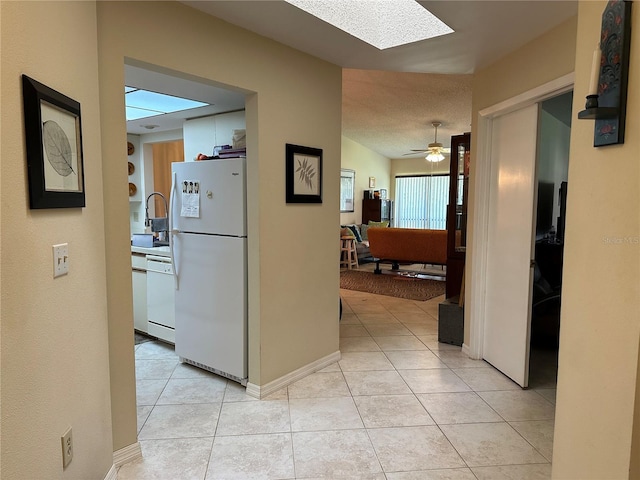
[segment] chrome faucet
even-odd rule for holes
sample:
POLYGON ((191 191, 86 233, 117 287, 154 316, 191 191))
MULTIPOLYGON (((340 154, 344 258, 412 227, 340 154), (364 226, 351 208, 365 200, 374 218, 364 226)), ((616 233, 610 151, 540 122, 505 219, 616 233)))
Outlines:
POLYGON ((166 237, 168 232, 168 206, 166 198, 162 193, 158 192, 153 192, 146 198, 145 211, 145 226, 150 227, 152 232, 159 232, 159 241, 166 241, 166 237), (149 218, 149 208, 148 203, 150 198, 155 195, 157 195, 161 197, 163 201, 165 210, 165 216, 157 218, 149 218))

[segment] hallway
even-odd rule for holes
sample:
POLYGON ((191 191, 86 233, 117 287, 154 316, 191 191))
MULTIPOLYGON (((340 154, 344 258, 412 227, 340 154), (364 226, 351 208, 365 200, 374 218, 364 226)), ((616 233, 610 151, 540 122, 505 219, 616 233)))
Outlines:
POLYGON ((341 290, 344 306, 340 340, 341 361, 303 379, 261 401, 247 396, 239 385, 180 362, 170 346, 156 341, 136 345, 136 372, 138 392, 138 426, 143 458, 120 467, 118 480, 167 479, 340 479, 395 480, 428 479, 450 480, 550 479, 554 415, 555 383, 548 379, 525 391, 483 361, 469 360, 458 347, 437 343, 437 308, 441 298, 420 302, 341 290))

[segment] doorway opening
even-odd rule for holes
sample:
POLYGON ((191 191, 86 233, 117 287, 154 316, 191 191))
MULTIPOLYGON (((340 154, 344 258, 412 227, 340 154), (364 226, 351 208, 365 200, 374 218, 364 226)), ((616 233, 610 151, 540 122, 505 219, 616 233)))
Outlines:
POLYGON ((568 184, 568 170, 573 92, 568 92, 561 95, 542 101, 540 105, 536 167, 537 190, 535 223, 534 266, 531 301, 531 324, 529 378, 529 388, 556 388, 560 320, 564 235, 566 216, 566 204, 568 184))
POLYGON ((531 264, 535 244, 536 174, 538 143, 538 122, 540 103, 573 90, 574 74, 568 74, 526 92, 480 111, 477 129, 477 149, 475 182, 472 248, 473 254, 470 260, 470 286, 467 297, 469 332, 468 354, 472 358, 486 360, 522 387, 527 389, 529 380, 531 301, 534 268, 531 264))
POLYGON ((246 131, 245 104, 246 93, 232 87, 127 58, 124 68, 124 95, 145 94, 127 105, 126 125, 128 148, 130 225, 132 269, 132 285, 135 343, 143 343, 151 339, 175 344, 174 289, 172 257, 168 244, 168 207, 170 203, 172 179, 171 173, 172 163, 195 160, 199 154, 212 156, 217 145, 231 145, 234 131, 246 131), (170 108, 187 100, 199 103, 185 108, 170 108), (155 103, 157 93, 169 100, 168 105, 155 103))

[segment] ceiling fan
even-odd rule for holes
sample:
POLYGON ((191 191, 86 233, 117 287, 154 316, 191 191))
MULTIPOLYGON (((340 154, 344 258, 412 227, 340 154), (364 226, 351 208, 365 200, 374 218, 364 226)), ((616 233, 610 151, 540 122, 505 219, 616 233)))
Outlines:
POLYGON ((450 148, 445 148, 442 144, 437 141, 437 129, 441 126, 441 122, 431 122, 435 130, 434 143, 429 143, 426 149, 414 149, 409 153, 404 155, 414 155, 417 153, 425 153, 427 154, 425 158, 427 161, 434 162, 439 162, 445 158, 443 153, 450 153, 450 148))

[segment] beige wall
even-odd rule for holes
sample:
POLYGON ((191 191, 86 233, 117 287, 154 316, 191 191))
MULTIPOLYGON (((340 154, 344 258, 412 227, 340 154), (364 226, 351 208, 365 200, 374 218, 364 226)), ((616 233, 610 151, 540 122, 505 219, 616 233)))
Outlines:
MULTIPOLYGON (((486 68, 477 72, 473 78, 472 115, 472 132, 478 132, 477 121, 479 111, 532 89, 569 73, 574 70, 576 24, 578 20, 574 17, 549 31, 545 34, 486 68)), ((471 159, 469 201, 468 246, 473 243, 473 228, 475 185, 474 165, 477 157, 477 135, 471 134, 471 159)), ((465 278, 472 278, 472 250, 467 250, 465 278)), ((470 325, 469 310, 465 314, 465 323, 464 344, 470 345, 470 325)), ((466 287, 467 299, 471 294, 474 286, 469 283, 466 287)))
POLYGON ((339 191, 341 103, 341 70, 337 67, 207 16, 176 2, 99 2, 98 7, 100 62, 100 88, 104 167, 107 272, 113 397, 119 409, 114 411, 114 447, 119 448, 135 441, 135 405, 130 381, 133 374, 133 360, 123 350, 131 351, 132 306, 122 298, 130 298, 127 175, 120 162, 126 140, 123 99, 123 69, 125 58, 185 73, 199 79, 247 91, 249 286, 249 382, 263 385, 338 350, 338 318, 339 266, 325 259, 338 257, 335 229, 339 218, 339 191), (291 143, 323 149, 323 204, 285 204, 285 143, 291 143), (301 112, 309 112, 301 121, 301 112))
MULTIPOLYGON (((103 479, 112 464, 112 448, 105 270, 102 168, 95 5, 91 2, 1 2, 1 118, 2 122, 0 219, 1 231, 1 397, 2 479, 103 479), (86 200, 85 208, 29 210, 24 130, 23 124, 21 77, 23 73, 81 103, 86 200), (52 279, 52 244, 69 243, 70 270, 67 276, 52 279), (74 455, 72 462, 63 472, 61 454, 61 436, 70 425, 73 429, 74 455)), ((120 301, 130 305, 130 299, 125 296, 120 301)))
MULTIPOLYGON (((640 428, 637 410, 638 369, 640 326, 640 197, 638 190, 640 175, 640 63, 640 34, 632 37, 625 144, 598 148, 593 147, 594 121, 574 120, 572 127, 564 268, 558 388, 554 448, 553 479, 617 479, 638 478, 637 460, 640 455, 639 446, 635 444, 635 475, 629 476, 633 431, 637 435, 640 428), (594 275, 596 265, 605 266, 594 275)), ((604 2, 580 2, 575 67, 574 119, 583 106, 590 76, 593 49, 599 38, 604 2)), ((640 25, 640 11, 635 4, 631 24, 640 25)))
MULTIPOLYGON (((640 355, 638 355, 638 363, 636 373, 636 387, 635 410, 633 425, 633 433, 631 449, 631 462, 629 479, 633 479, 640 478, 640 355)), ((640 352, 640 343, 638 346, 640 352)))
POLYGON ((400 158, 391 160, 391 198, 395 198, 395 177, 405 175, 428 175, 449 174, 450 164, 450 155, 445 153, 445 159, 440 162, 435 163, 426 161, 424 157, 416 158, 400 158))
POLYGON ((340 224, 359 224, 362 220, 362 201, 364 194, 364 190, 369 190, 369 177, 375 177, 375 190, 387 189, 387 198, 391 198, 389 194, 390 190, 390 160, 383 156, 372 151, 358 143, 342 135, 342 168, 355 170, 354 212, 340 214, 340 224))

